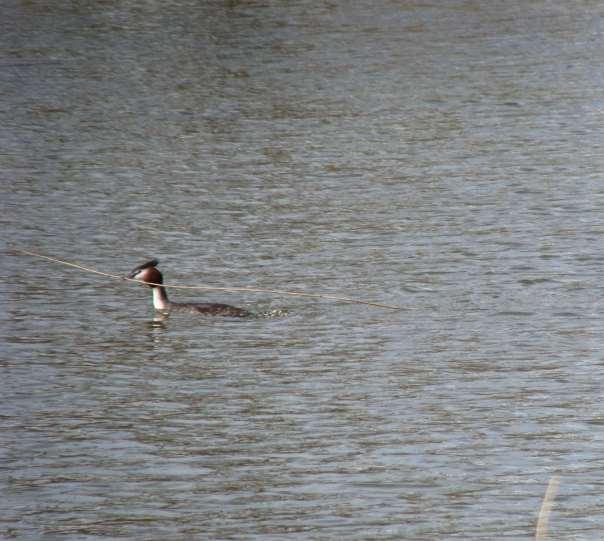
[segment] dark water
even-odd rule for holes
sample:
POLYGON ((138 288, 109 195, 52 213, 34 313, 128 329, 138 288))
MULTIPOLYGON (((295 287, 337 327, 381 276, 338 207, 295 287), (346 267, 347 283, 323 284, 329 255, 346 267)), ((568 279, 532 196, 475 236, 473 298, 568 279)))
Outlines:
POLYGON ((281 1, 45 2, 7 1, 0 16, 0 226, 3 230, 0 295, 0 538, 58 540, 320 539, 331 540, 531 539, 547 480, 559 473, 562 481, 550 521, 551 540, 597 540, 604 530, 603 289, 601 283, 604 242, 602 4, 598 1, 287 2, 281 1), (166 278, 174 283, 265 287, 331 293, 402 305, 402 312, 322 301, 246 293, 196 295, 261 311, 287 309, 287 317, 238 321, 177 316, 155 325, 148 291, 26 256, 8 253, 9 243, 120 274, 152 256, 160 257, 166 278))

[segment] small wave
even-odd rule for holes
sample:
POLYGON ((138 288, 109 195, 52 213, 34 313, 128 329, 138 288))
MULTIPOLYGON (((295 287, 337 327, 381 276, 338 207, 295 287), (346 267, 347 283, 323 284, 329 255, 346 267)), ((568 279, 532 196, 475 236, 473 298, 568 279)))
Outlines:
POLYGON ((255 316, 262 319, 272 319, 277 318, 284 317, 288 315, 288 311, 285 309, 275 309, 256 313, 255 316))

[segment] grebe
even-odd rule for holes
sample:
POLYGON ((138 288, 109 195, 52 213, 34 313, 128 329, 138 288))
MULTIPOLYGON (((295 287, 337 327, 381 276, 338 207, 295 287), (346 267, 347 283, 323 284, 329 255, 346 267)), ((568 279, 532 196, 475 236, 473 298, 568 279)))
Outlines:
MULTIPOLYGON (((176 311, 200 314, 236 317, 243 317, 252 316, 253 314, 247 310, 220 303, 177 303, 169 301, 165 287, 158 285, 148 285, 152 288, 154 309, 163 313, 176 311)), ((163 284, 163 277, 160 271, 156 268, 159 262, 156 258, 139 266, 132 270, 128 277, 129 278, 157 284, 163 284)))

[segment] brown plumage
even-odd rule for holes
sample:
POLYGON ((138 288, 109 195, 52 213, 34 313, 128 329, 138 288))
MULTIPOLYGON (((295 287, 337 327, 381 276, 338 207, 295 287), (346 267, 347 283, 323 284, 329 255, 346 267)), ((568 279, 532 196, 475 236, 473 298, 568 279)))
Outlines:
POLYGON ((158 259, 154 259, 139 266, 132 270, 128 277, 132 279, 140 280, 152 283, 147 285, 152 288, 153 296, 153 303, 156 310, 163 312, 186 312, 196 314, 235 317, 245 317, 252 316, 252 313, 244 309, 221 303, 177 303, 169 300, 165 287, 162 286, 163 282, 163 277, 160 271, 156 267, 159 263, 158 259))

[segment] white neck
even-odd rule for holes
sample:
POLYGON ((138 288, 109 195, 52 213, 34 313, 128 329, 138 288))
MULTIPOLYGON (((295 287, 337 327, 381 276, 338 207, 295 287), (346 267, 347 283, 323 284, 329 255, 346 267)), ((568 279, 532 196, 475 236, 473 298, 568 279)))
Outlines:
POLYGON ((155 309, 160 311, 169 309, 169 303, 167 295, 165 289, 162 287, 155 287, 152 289, 153 295, 153 304, 155 309))

